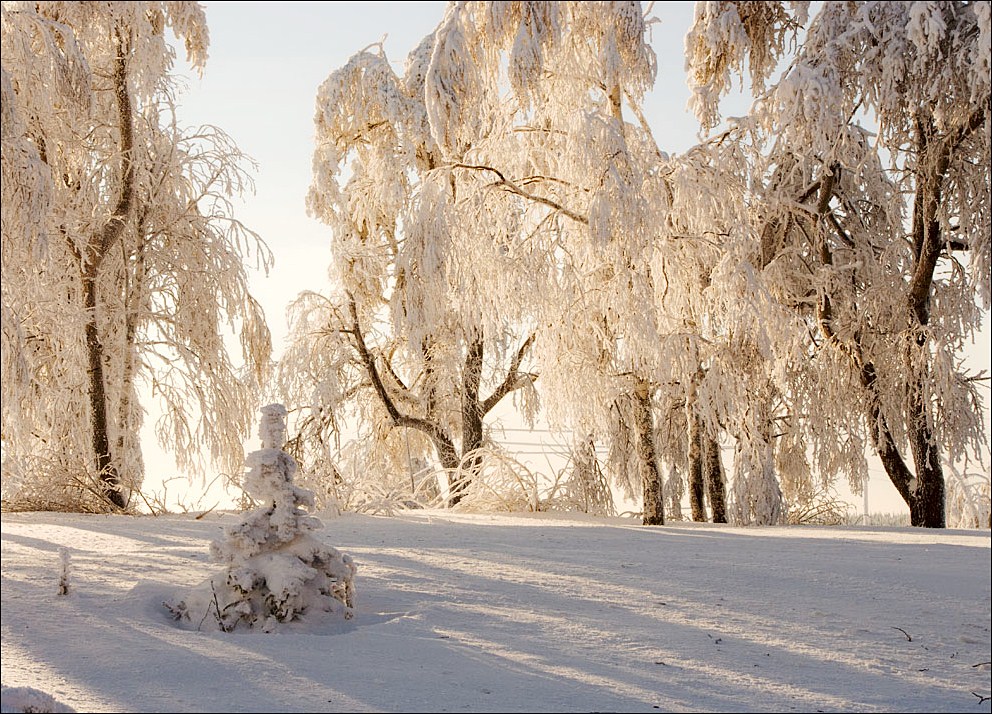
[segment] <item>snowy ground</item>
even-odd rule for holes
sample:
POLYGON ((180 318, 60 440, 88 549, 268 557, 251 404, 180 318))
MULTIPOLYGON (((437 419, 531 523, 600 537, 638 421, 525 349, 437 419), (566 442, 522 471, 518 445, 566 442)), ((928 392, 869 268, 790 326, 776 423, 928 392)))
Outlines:
POLYGON ((229 634, 183 631, 170 620, 160 602, 216 572, 207 545, 240 517, 230 513, 152 517, 4 513, 2 520, 2 685, 38 689, 80 712, 311 712, 356 711, 417 712, 763 711, 990 711, 990 532, 853 527, 734 528, 695 523, 646 528, 624 519, 462 514, 420 511, 390 518, 348 514, 325 520, 320 539, 352 555, 358 564, 358 615, 313 633, 229 634), (68 547, 71 559, 69 596, 58 596, 59 547, 68 547))

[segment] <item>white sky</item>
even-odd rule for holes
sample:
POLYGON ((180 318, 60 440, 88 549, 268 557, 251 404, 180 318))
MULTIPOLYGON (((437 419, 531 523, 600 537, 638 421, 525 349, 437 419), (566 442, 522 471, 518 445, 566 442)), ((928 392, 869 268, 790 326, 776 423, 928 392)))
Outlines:
MULTIPOLYGON (((988 712, 990 691, 990 531, 905 528, 733 527, 686 523, 644 529, 628 520, 542 514, 520 516, 418 511, 390 518, 351 514, 326 519, 316 537, 355 559, 357 615, 351 620, 294 622, 275 634, 198 632, 179 629, 162 605, 224 570, 208 557, 208 544, 242 519, 236 514, 148 517, 6 512, 2 520, 2 684, 37 689, 82 712, 988 712), (57 596, 60 547, 69 552, 69 595, 57 596)), ((3 712, 19 710, 4 691, 3 712)))
MULTIPOLYGON (((305 197, 310 186, 314 106, 318 85, 355 53, 383 39, 387 55, 401 73, 406 56, 442 20, 445 2, 204 2, 211 39, 209 58, 203 78, 190 77, 188 90, 180 96, 179 118, 182 125, 215 124, 231 135, 243 151, 257 161, 256 194, 235 210, 242 223, 260 234, 275 254, 275 265, 268 277, 257 275, 252 278, 253 293, 266 311, 277 357, 281 354, 287 329, 284 309, 302 290, 328 290, 327 270, 330 260, 328 228, 306 215, 305 197)), ((683 151, 697 142, 697 122, 685 108, 690 94, 685 82, 683 39, 692 21, 694 2, 657 3, 652 13, 661 20, 650 31, 658 62, 658 75, 654 90, 645 101, 645 113, 659 146, 670 154, 683 151)), ((880 468, 874 469, 868 492, 871 512, 905 512, 906 507, 880 468)), ((171 471, 171 458, 161 456, 151 434, 152 412, 143 436, 150 482, 171 471)), ((988 318, 984 337, 975 351, 974 365, 989 369, 988 318)), ((723 116, 746 113, 746 103, 727 99, 723 116)), ((188 75, 182 54, 176 68, 188 75)))

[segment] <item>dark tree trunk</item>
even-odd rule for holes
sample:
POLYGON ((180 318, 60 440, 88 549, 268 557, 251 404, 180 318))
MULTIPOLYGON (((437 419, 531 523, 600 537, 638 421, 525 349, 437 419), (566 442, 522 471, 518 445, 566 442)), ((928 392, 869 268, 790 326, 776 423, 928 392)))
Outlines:
POLYGON ((124 509, 128 503, 122 491, 120 478, 111 451, 106 402, 106 388, 103 367, 103 346, 99 336, 96 321, 96 282, 94 277, 86 276, 83 281, 88 318, 86 326, 86 338, 89 369, 89 395, 91 410, 91 435, 95 463, 99 477, 103 484, 103 495, 117 508, 124 509))
POLYGON ((946 527, 945 485, 938 449, 932 431, 927 422, 927 415, 921 398, 918 393, 913 405, 913 413, 911 417, 911 447, 913 452, 916 472, 916 484, 909 502, 911 525, 924 527, 939 528, 946 527))
POLYGON ((664 505, 661 474, 658 469, 654 436, 654 424, 652 404, 649 384, 643 380, 639 380, 633 396, 636 437, 636 448, 643 489, 643 511, 642 524, 647 525, 664 525, 664 505))
MULTIPOLYGON (((864 358, 860 343, 856 338, 853 344, 843 346, 858 366, 860 380, 867 396, 866 416, 872 443, 894 487, 909 507, 912 526, 945 528, 945 485, 938 450, 928 423, 927 407, 918 382, 907 385, 912 392, 911 408, 906 425, 915 462, 916 476, 911 472, 898 448, 882 408, 878 374, 873 362, 864 358)), ((913 318, 920 329, 916 342, 916 349, 927 350, 925 330, 930 318, 930 294, 937 262, 943 246, 937 212, 941 202, 941 187, 947 170, 950 150, 946 141, 938 141, 933 123, 920 121, 917 126, 917 162, 912 231, 915 262, 910 276, 908 299, 913 318)), ((840 169, 835 165, 823 179, 817 213, 828 217, 832 190, 840 169)), ((832 311, 829 296, 823 296, 819 310, 819 323, 824 336, 832 342, 841 343, 831 327, 832 311)), ((820 246, 822 265, 833 264, 830 250, 825 241, 820 246)))
MULTIPOLYGON (((926 331, 931 315, 931 296, 937 263, 946 246, 939 218, 947 175, 953 151, 964 139, 984 126, 987 109, 976 111, 955 129, 941 133, 932 118, 921 114, 916 126, 916 142, 915 193, 913 207, 912 232, 915 261, 909 283, 909 300, 913 316, 919 328, 915 347, 924 354, 928 348, 926 331)), ((911 403, 907 426, 916 474, 915 479, 896 449, 884 421, 885 432, 881 434, 879 454, 891 480, 909 507, 912 526, 939 528, 946 527, 945 481, 940 460, 939 447, 929 423, 928 407, 920 380, 910 385, 911 403)), ((867 365, 868 373, 862 368, 862 381, 874 385, 877 378, 872 365, 867 365)), ((878 413, 878 407, 872 405, 869 416, 878 413)))
MULTIPOLYGON (((925 329, 930 320, 933 279, 938 260, 945 246, 938 217, 952 149, 951 137, 941 137, 932 120, 920 119, 917 126, 918 164, 916 170, 916 192, 913 215, 914 253, 916 260, 910 286, 910 299, 914 315, 921 328, 915 344, 921 352, 928 350, 925 329)), ((910 440, 916 473, 916 483, 908 501, 912 526, 942 528, 946 526, 945 485, 938 447, 928 420, 928 411, 922 384, 918 381, 911 385, 912 393, 911 412, 908 417, 910 440)), ((985 122, 976 120, 981 114, 976 114, 961 130, 971 132, 985 122)))
POLYGON ((726 508, 726 492, 725 479, 718 439, 706 436, 702 438, 703 446, 703 467, 712 515, 712 522, 717 523, 727 523, 726 508))
POLYGON ((872 443, 892 484, 910 509, 911 526, 942 528, 946 526, 945 507, 945 485, 938 452, 922 401, 919 397, 913 400, 913 412, 910 416, 911 448, 914 454, 916 477, 906 464, 896 445, 887 421, 881 412, 877 390, 877 375, 872 364, 868 363, 861 368, 861 381, 869 395, 867 414, 872 443))
POLYGON ((103 485, 103 495, 117 508, 124 509, 128 503, 121 488, 121 479, 111 445, 107 406, 106 376, 103 369, 105 352, 97 324, 97 282, 104 260, 123 234, 133 207, 135 188, 135 172, 132 155, 134 147, 131 100, 127 81, 128 65, 124 40, 118 27, 115 31, 117 50, 114 68, 114 85, 118 108, 121 156, 120 194, 109 219, 99 232, 91 237, 85 256, 79 256, 87 320, 85 329, 87 346, 93 456, 98 473, 103 485))
POLYGON ((449 440, 440 435, 428 432, 443 468, 450 473, 454 473, 460 468, 461 460, 453 443, 449 440))
POLYGON ((688 450, 687 454, 688 468, 688 483, 692 520, 696 522, 705 522, 707 518, 705 499, 706 490, 704 477, 703 448, 700 419, 691 410, 687 410, 687 427, 688 450))
POLYGON ((450 488, 449 506, 455 506, 461 501, 471 484, 473 478, 481 467, 482 457, 476 451, 481 448, 483 441, 483 414, 479 396, 479 392, 484 353, 484 344, 483 337, 477 333, 469 343, 464 366, 462 396, 462 461, 450 488))

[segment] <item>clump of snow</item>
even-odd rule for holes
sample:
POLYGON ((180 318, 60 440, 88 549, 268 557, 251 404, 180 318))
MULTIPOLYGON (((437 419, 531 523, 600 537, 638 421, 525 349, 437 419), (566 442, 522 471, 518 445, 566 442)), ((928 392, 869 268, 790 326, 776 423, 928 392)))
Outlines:
POLYGON ((70 713, 76 710, 60 702, 50 695, 42 691, 29 687, 13 687, 1 686, 0 691, 0 712, 9 713, 31 712, 36 713, 70 713))
POLYGON ((263 407, 259 433, 262 448, 248 455, 245 489, 262 506, 245 514, 242 522, 226 531, 224 539, 211 543, 210 550, 212 557, 226 566, 224 571, 210 578, 187 594, 163 604, 179 623, 198 629, 218 629, 228 633, 237 629, 273 631, 282 623, 311 619, 322 614, 347 619, 353 616, 355 565, 350 557, 316 539, 310 532, 323 528, 320 520, 305 511, 314 507, 314 493, 293 484, 298 467, 294 459, 280 448, 285 439, 286 408, 279 403, 263 407))

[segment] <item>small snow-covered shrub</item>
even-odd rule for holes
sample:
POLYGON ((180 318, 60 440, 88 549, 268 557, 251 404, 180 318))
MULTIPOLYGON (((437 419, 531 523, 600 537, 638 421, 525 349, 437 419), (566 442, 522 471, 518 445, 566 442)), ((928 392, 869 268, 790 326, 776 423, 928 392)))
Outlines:
POLYGON ((226 566, 224 571, 210 578, 184 597, 163 603, 175 619, 198 629, 208 627, 230 632, 240 628, 274 631, 278 625, 324 614, 347 619, 353 615, 355 565, 350 557, 316 539, 310 532, 321 528, 323 523, 303 510, 314 508, 314 494, 293 484, 297 466, 293 458, 280 448, 284 440, 286 410, 281 404, 263 407, 259 433, 263 447, 249 455, 244 487, 261 506, 245 514, 242 522, 226 531, 225 538, 210 545, 211 556, 226 566))
POLYGON ((533 470, 503 451, 493 447, 476 450, 466 457, 463 463, 477 457, 480 461, 478 468, 471 476, 470 486, 456 508, 463 511, 486 512, 582 512, 597 515, 616 515, 613 500, 604 476, 594 461, 573 460, 566 467, 548 474, 533 470))
POLYGON ((851 522, 852 506, 840 498, 829 488, 803 490, 788 506, 787 521, 788 525, 842 525, 851 522))
POLYGON ((988 475, 979 473, 962 473, 950 466, 946 471, 946 486, 947 526, 953 528, 992 528, 992 484, 988 475))

